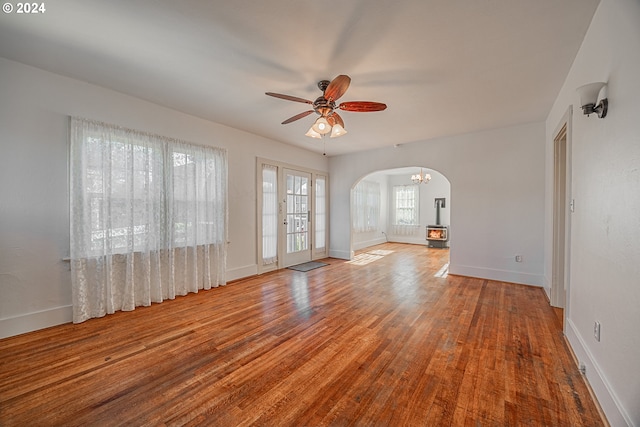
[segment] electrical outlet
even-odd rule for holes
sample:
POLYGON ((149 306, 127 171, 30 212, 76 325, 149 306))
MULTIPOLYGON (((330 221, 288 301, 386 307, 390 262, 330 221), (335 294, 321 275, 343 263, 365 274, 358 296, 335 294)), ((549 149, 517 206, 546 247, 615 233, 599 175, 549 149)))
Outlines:
POLYGON ((522 256, 520 255, 516 255, 515 257, 515 261, 520 263, 521 261, 522 263, 522 256))
POLYGON ((595 320, 594 325, 594 337, 596 340, 596 341, 600 342, 600 336, 601 326, 599 322, 595 320))
POLYGON ((582 373, 580 374, 586 375, 586 365, 584 363, 580 363, 579 366, 579 371, 582 373))

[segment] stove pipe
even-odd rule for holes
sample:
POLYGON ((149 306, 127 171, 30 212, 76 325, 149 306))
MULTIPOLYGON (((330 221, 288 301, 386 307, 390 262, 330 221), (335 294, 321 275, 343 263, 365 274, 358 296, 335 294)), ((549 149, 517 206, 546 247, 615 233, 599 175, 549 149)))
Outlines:
POLYGON ((436 225, 441 225, 440 220, 440 209, 445 207, 445 198, 434 198, 435 202, 436 212, 436 225))

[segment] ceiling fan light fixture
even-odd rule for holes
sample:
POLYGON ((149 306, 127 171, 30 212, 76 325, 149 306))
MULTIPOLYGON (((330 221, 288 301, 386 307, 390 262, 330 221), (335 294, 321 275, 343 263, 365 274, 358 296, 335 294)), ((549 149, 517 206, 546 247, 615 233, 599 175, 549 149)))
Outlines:
POLYGON ((312 127, 313 130, 318 133, 322 135, 324 135, 330 132, 331 132, 331 127, 325 117, 319 117, 316 121, 312 127))
POLYGON ((346 134, 347 132, 340 124, 336 123, 332 128, 330 137, 332 138, 339 137, 346 134))
POLYGON ((312 125, 312 127, 307 131, 308 132, 304 135, 312 138, 321 139, 322 137, 322 135, 314 130, 312 125))

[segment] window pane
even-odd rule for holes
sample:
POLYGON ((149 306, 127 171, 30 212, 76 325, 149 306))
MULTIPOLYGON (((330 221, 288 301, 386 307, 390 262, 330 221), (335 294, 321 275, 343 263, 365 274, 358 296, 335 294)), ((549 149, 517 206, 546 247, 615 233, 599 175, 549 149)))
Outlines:
POLYGON ((418 225, 418 205, 418 194, 419 194, 417 186, 413 185, 407 186, 394 186, 393 189, 394 211, 394 225, 418 225))
POLYGON ((263 247, 262 251, 263 265, 267 265, 277 262, 278 226, 278 211, 277 188, 277 168, 270 165, 263 165, 263 193, 262 216, 262 233, 263 247))

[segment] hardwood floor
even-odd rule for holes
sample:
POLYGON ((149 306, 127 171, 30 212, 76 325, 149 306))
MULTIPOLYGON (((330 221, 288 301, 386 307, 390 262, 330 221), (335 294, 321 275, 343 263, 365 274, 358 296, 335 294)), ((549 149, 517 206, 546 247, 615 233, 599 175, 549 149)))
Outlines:
POLYGON ((386 244, 367 249, 354 263, 328 258, 329 265, 306 273, 283 270, 158 304, 73 325, 63 325, 0 341, 0 426, 218 425, 311 426, 327 425, 344 426, 598 426, 604 424, 562 337, 561 323, 540 288, 446 275, 447 250, 400 244, 386 244))

